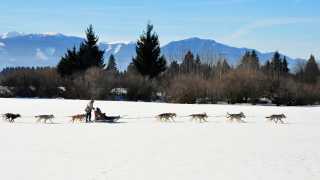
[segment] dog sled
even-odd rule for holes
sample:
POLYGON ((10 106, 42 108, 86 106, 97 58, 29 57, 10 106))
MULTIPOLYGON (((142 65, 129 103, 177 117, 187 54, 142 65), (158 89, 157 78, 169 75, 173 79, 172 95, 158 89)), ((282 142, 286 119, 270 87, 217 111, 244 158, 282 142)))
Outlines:
POLYGON ((96 118, 94 122, 99 123, 116 123, 120 118, 121 120, 121 116, 103 116, 105 117, 96 118))
POLYGON ((116 123, 120 118, 121 120, 121 116, 107 116, 104 112, 103 114, 99 108, 95 108, 97 109, 94 111, 95 117, 95 121, 93 122, 100 123, 116 123))

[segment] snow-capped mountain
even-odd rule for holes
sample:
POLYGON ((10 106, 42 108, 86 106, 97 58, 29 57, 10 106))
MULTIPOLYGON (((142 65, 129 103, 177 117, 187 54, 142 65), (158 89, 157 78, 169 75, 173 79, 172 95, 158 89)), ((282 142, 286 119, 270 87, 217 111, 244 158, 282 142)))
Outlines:
MULTIPOLYGON (((55 66, 68 48, 77 47, 83 40, 83 38, 72 36, 68 36, 58 33, 34 34, 27 34, 15 32, 10 32, 0 36, 0 68, 11 66, 55 66)), ((195 54, 199 54, 203 62, 211 63, 221 58, 226 58, 231 65, 236 65, 241 57, 250 48, 239 48, 233 47, 219 43, 213 40, 202 39, 198 38, 191 38, 183 40, 170 42, 162 47, 162 52, 166 57, 168 61, 176 60, 180 62, 183 58, 187 51, 191 51, 195 54)), ((100 43, 100 47, 105 50, 105 58, 107 62, 110 55, 114 54, 117 60, 117 63, 120 69, 124 70, 132 60, 132 57, 135 56, 135 42, 127 43, 104 43, 100 43)), ((268 60, 272 57, 273 53, 263 53, 256 51, 262 63, 268 60)), ((291 67, 295 64, 296 60, 288 57, 288 60, 291 67)))
POLYGON ((11 31, 13 32, 8 32, 0 35, 0 39, 12 38, 15 37, 22 36, 25 34, 23 33, 18 32, 14 31, 11 31))
MULTIPOLYGON (((195 55, 198 54, 203 62, 210 63, 215 63, 217 60, 225 58, 232 65, 237 65, 239 61, 246 51, 250 51, 255 50, 259 58, 261 63, 265 63, 266 61, 271 59, 274 53, 275 52, 266 53, 262 53, 257 50, 248 48, 238 48, 219 43, 213 40, 194 38, 188 39, 177 41, 172 42, 166 45, 162 49, 162 53, 166 55, 167 59, 172 60, 177 60, 178 62, 182 60, 187 51, 191 50, 195 55)), ((289 61, 290 65, 294 65, 295 60, 287 56, 287 60, 289 61)))
POLYGON ((27 34, 15 33, 12 35, 10 35, 14 33, 7 33, 11 36, 6 35, 1 37, 0 42, 0 59, 1 63, 0 68, 11 66, 52 66, 56 65, 60 58, 66 51, 67 49, 79 44, 84 39, 77 37, 67 36, 60 34, 27 34))

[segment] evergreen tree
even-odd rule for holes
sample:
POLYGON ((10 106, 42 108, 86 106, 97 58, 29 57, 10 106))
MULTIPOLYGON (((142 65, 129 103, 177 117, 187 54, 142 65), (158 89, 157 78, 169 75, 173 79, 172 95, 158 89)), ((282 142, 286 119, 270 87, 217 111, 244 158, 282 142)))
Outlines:
POLYGON ((316 83, 318 78, 319 78, 320 72, 319 67, 316 61, 314 56, 312 55, 311 55, 305 67, 304 74, 304 76, 305 82, 309 83, 313 84, 311 83, 316 83))
POLYGON ((57 70, 60 75, 64 77, 65 76, 69 76, 71 75, 79 69, 78 59, 78 52, 77 52, 75 47, 74 46, 72 50, 69 50, 68 48, 67 52, 61 59, 57 66, 57 70))
POLYGON ((172 61, 168 69, 168 73, 171 77, 172 76, 179 74, 179 69, 180 69, 179 65, 177 61, 172 61))
POLYGON ((289 71, 287 59, 286 57, 281 58, 281 55, 277 52, 276 52, 271 60, 266 62, 266 63, 262 68, 263 72, 264 72, 270 75, 274 78, 276 78, 281 75, 285 75, 289 73, 289 71))
POLYGON ((67 50, 67 53, 63 56, 58 64, 57 69, 60 75, 63 76, 67 76, 71 75, 76 72, 80 71, 84 71, 91 67, 98 67, 103 68, 104 66, 104 61, 103 54, 104 56, 104 51, 100 50, 97 44, 98 42, 98 38, 95 34, 93 30, 93 26, 91 24, 88 29, 86 31, 86 38, 84 42, 80 44, 80 48, 78 52, 75 47, 71 50, 67 50))
POLYGON ((259 69, 259 59, 255 51, 250 52, 248 51, 247 51, 242 58, 238 67, 238 68, 243 69, 249 70, 253 70, 255 71, 259 69))
POLYGON ((251 68, 255 70, 258 70, 260 66, 258 54, 257 56, 256 51, 253 50, 251 53, 250 58, 251 56, 250 60, 251 58, 251 62, 250 65, 251 63, 251 68))
POLYGON ((91 24, 88 29, 86 31, 86 38, 84 42, 80 44, 79 57, 80 69, 83 70, 85 70, 93 66, 102 68, 105 66, 104 61, 104 51, 99 49, 98 44, 97 44, 99 40, 98 36, 95 33, 91 24))
POLYGON ((288 74, 289 72, 288 63, 286 57, 284 57, 282 61, 282 62, 281 66, 282 64, 281 71, 283 74, 288 74))
POLYGON ((148 23, 146 30, 140 37, 140 38, 137 43, 136 50, 136 57, 133 58, 133 63, 140 74, 151 79, 157 77, 158 75, 166 70, 166 61, 164 56, 161 56, 161 51, 160 46, 159 39, 157 34, 153 32, 153 25, 149 24, 148 23))
POLYGON ((266 92, 271 100, 278 105, 284 103, 282 102, 288 101, 283 99, 284 93, 289 93, 283 89, 283 85, 281 85, 280 80, 281 77, 285 77, 289 73, 288 64, 286 57, 281 58, 281 56, 279 52, 275 52, 271 60, 267 62, 265 66, 263 67, 263 71, 267 74, 268 80, 266 92))
POLYGON ((279 81, 282 67, 282 61, 281 56, 279 52, 275 52, 275 53, 270 63, 271 69, 271 71, 273 78, 279 81))
POLYGON ((202 66, 200 56, 197 54, 195 61, 195 72, 198 74, 202 71, 201 64, 202 66))
POLYGON ((201 65, 201 60, 199 55, 197 54, 195 61, 195 64, 200 65, 201 65))
POLYGON ((243 69, 249 69, 250 59, 250 52, 248 51, 246 51, 242 58, 241 57, 240 63, 238 67, 238 68, 243 69))
POLYGON ((110 71, 114 71, 117 72, 118 71, 117 67, 116 60, 113 54, 111 54, 109 58, 108 63, 106 70, 110 71))
POLYGON ((185 73, 189 73, 194 72, 196 65, 193 53, 190 51, 188 51, 185 56, 181 64, 181 68, 184 74, 185 73))

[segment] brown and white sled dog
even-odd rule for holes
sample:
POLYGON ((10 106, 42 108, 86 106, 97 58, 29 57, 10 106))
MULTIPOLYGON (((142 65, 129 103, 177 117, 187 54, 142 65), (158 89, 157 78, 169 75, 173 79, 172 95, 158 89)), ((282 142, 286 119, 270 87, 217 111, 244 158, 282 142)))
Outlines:
POLYGON ((233 122, 235 119, 237 122, 244 123, 245 123, 245 121, 241 119, 245 118, 246 118, 246 117, 242 111, 241 113, 237 114, 231 114, 227 113, 227 118, 231 121, 229 122, 233 122))
POLYGON ((160 120, 158 121, 164 122, 168 122, 170 121, 175 122, 174 118, 177 117, 176 113, 162 113, 164 114, 160 114, 155 117, 158 119, 160 120))
POLYGON ((53 121, 51 121, 55 118, 54 115, 39 115, 34 117, 37 118, 37 123, 42 123, 40 122, 47 123, 49 120, 53 125, 53 121))
POLYGON ((3 119, 11 123, 14 123, 16 121, 14 120, 21 117, 21 115, 19 114, 7 113, 3 115, 3 119))
POLYGON ((278 114, 280 115, 272 115, 268 117, 265 117, 268 119, 273 122, 277 123, 280 122, 282 124, 284 124, 284 121, 281 119, 285 119, 287 117, 283 114, 278 114))
POLYGON ((86 117, 86 115, 84 114, 80 114, 76 115, 70 117, 72 118, 71 121, 73 123, 80 122, 84 122, 86 117))
POLYGON ((207 121, 208 115, 205 113, 201 113, 203 114, 193 114, 189 116, 191 116, 191 120, 193 121, 197 121, 197 119, 200 123, 205 122, 209 122, 207 121))

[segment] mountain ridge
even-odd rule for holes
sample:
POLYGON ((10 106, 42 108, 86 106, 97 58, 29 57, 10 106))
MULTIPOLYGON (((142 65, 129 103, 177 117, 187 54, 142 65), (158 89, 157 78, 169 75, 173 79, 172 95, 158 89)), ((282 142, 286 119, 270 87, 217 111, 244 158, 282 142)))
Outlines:
MULTIPOLYGON (((0 35, 0 59, 1 63, 0 68, 11 66, 55 66, 68 49, 79 46, 79 45, 84 39, 81 37, 65 35, 61 33, 28 34, 16 32, 11 32, 0 35)), ((246 51, 256 50, 262 64, 271 58, 274 52, 268 52, 264 53, 252 48, 239 48, 220 43, 211 39, 204 39, 197 37, 192 37, 187 39, 172 41, 162 46, 162 52, 166 57, 169 62, 176 60, 180 63, 186 53, 189 50, 195 54, 199 55, 203 62, 208 63, 214 63, 219 59, 226 58, 230 64, 235 66, 246 51)), ((135 42, 115 42, 111 43, 105 42, 100 42, 99 45, 105 52, 105 60, 107 61, 111 54, 115 55, 119 69, 124 71, 135 55, 135 42)), ((289 62, 291 69, 299 60, 286 56, 289 62)))

